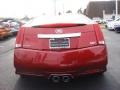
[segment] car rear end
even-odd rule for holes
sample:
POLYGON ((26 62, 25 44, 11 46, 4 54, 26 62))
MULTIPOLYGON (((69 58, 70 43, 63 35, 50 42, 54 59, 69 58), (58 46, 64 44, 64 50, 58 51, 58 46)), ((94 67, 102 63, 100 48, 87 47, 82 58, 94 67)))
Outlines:
POLYGON ((25 26, 20 28, 19 32, 16 39, 16 46, 14 52, 14 64, 16 71, 17 74, 24 75, 30 75, 46 77, 48 78, 55 75, 60 76, 64 76, 69 75, 72 77, 77 77, 81 75, 83 75, 99 73, 106 71, 107 59, 107 54, 105 42, 100 28, 98 24, 92 23, 88 23, 88 24, 82 21, 84 23, 69 22, 72 21, 68 19, 69 23, 67 22, 59 21, 59 23, 50 23, 39 25, 35 25, 31 27, 27 27, 25 26))
POLYGON ((112 21, 110 22, 108 22, 107 25, 107 29, 110 30, 114 30, 115 28, 114 27, 114 23, 116 22, 112 21))
POLYGON ((6 30, 5 28, 0 28, 0 39, 2 39, 10 35, 10 30, 6 30))

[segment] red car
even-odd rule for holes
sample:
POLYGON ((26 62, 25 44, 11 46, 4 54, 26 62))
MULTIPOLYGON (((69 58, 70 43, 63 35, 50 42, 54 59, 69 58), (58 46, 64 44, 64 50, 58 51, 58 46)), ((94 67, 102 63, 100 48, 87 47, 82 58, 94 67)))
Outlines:
POLYGON ((27 24, 21 27, 16 38, 16 46, 14 52, 14 64, 16 71, 17 74, 20 74, 20 76, 28 76, 28 75, 45 77, 50 79, 54 81, 55 82, 59 82, 61 79, 63 82, 67 82, 72 78, 78 77, 78 76, 91 74, 102 73, 106 71, 107 59, 107 53, 106 46, 103 35, 99 26, 99 25, 87 17, 83 15, 66 15, 64 16, 60 15, 62 16, 45 17, 37 18, 33 20, 27 24))

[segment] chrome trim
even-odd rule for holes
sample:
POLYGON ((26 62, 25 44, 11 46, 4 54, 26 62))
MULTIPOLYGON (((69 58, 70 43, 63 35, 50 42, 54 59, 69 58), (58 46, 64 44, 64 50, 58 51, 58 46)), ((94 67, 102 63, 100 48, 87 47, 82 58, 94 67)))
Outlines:
POLYGON ((38 34, 37 37, 40 38, 65 38, 76 37, 80 37, 81 35, 81 33, 68 33, 66 34, 38 34))

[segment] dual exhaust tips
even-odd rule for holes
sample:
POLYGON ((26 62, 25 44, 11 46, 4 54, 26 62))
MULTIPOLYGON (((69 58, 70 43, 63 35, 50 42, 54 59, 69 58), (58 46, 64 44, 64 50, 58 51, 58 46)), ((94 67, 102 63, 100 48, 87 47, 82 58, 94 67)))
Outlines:
POLYGON ((72 77, 71 75, 66 75, 62 76, 56 75, 51 75, 49 79, 53 82, 56 83, 60 83, 58 82, 63 81, 65 83, 67 83, 71 81, 72 77))

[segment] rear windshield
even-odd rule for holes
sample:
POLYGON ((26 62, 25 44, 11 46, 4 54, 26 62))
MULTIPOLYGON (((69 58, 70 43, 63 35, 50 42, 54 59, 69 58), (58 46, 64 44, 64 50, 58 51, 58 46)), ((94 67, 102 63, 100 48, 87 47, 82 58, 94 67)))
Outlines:
POLYGON ((55 23, 53 24, 49 24, 41 25, 31 26, 34 28, 59 28, 66 27, 70 27, 83 26, 87 24, 80 24, 68 23, 55 23))
POLYGON ((84 15, 62 15, 58 16, 52 16, 46 17, 48 16, 43 16, 35 18, 23 26, 26 27, 34 27, 38 28, 43 27, 45 28, 50 27, 68 27, 79 26, 83 26, 89 24, 94 24, 95 22, 84 15))

